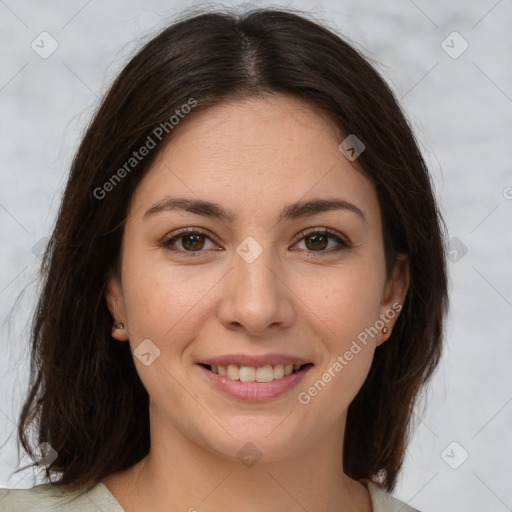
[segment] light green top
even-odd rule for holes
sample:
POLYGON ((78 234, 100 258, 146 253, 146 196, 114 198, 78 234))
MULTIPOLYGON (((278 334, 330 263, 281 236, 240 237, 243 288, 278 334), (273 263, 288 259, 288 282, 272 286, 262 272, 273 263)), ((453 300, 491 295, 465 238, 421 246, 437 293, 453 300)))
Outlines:
MULTIPOLYGON (((29 489, 0 489, 0 512, 125 512, 104 484, 100 482, 89 491, 69 504, 70 499, 79 494, 79 491, 71 492, 65 492, 48 484, 41 484, 29 489)), ((392 497, 382 490, 374 483, 365 481, 371 498, 373 512, 419 512, 419 511, 392 497)))

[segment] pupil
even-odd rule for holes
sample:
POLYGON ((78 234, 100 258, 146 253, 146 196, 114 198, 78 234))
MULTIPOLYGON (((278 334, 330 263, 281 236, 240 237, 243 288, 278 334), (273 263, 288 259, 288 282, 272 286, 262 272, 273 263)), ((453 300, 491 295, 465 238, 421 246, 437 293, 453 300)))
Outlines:
POLYGON ((325 235, 321 235, 315 234, 317 235, 311 235, 305 240, 310 240, 315 239, 316 241, 317 242, 313 242, 313 247, 324 249, 326 246, 327 237, 325 235), (318 241, 319 237, 321 240, 322 238, 324 243, 320 243, 319 245, 318 241))
POLYGON ((182 242, 183 247, 192 251, 198 250, 202 248, 204 244, 204 240, 203 243, 199 248, 193 246, 198 243, 197 242, 203 235, 198 234, 200 235, 185 235, 182 242), (188 239, 193 239, 194 241, 190 244, 185 241, 190 240, 188 239))

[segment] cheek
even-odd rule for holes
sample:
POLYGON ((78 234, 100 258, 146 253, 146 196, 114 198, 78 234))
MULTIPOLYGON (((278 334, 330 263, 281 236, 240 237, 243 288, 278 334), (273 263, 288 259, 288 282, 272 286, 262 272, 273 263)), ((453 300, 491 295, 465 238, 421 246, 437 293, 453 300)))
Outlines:
POLYGON ((315 331, 313 336, 321 341, 323 357, 317 371, 301 388, 303 400, 298 402, 305 404, 309 400, 321 408, 326 421, 335 421, 336 417, 349 405, 365 381, 374 356, 376 330, 371 330, 379 318, 382 283, 382 271, 378 261, 361 259, 331 270, 325 274, 318 272, 307 279, 295 283, 305 307, 304 312, 309 319, 309 327, 315 331))
POLYGON ((337 279, 332 277, 327 281, 325 287, 318 287, 308 295, 308 317, 313 324, 314 337, 319 340, 322 348, 319 352, 321 360, 316 370, 300 389, 297 396, 299 403, 317 408, 319 417, 326 423, 334 423, 346 409, 355 397, 366 379, 373 360, 375 345, 370 330, 378 318, 380 300, 378 280, 373 280, 372 274, 367 274, 362 277, 358 274, 346 275, 340 273, 337 279))
POLYGON ((362 265, 356 265, 327 270, 323 272, 311 273, 307 279, 302 278, 295 283, 294 288, 309 311, 308 316, 316 321, 324 333, 326 342, 333 348, 342 349, 348 341, 356 337, 360 332, 374 324, 378 318, 380 305, 382 286, 381 275, 375 269, 379 267, 375 263, 374 267, 362 265))
POLYGON ((191 272, 184 272, 168 262, 153 262, 134 259, 127 263, 126 276, 123 286, 127 306, 126 310, 130 331, 130 345, 133 353, 142 341, 148 339, 158 347, 159 355, 147 366, 138 360, 134 352, 134 361, 140 378, 155 404, 163 404, 171 401, 186 410, 186 398, 176 380, 181 378, 183 355, 191 339, 196 338, 199 328, 204 324, 209 313, 206 309, 208 293, 216 281, 212 276, 203 275, 194 279, 191 272))
POLYGON ((146 257, 146 261, 133 258, 127 265, 125 282, 123 283, 127 305, 126 309, 132 337, 140 340, 147 338, 152 339, 162 350, 169 351, 169 341, 172 341, 172 351, 181 350, 180 341, 193 335, 198 326, 203 324, 208 314, 206 310, 208 293, 219 279, 215 272, 203 273, 192 267, 185 269, 164 260, 152 262, 146 257))

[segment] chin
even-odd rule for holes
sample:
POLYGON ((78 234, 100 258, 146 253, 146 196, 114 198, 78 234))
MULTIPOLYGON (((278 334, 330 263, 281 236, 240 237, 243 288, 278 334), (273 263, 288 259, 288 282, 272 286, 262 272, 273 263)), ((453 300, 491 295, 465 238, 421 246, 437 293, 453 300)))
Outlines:
POLYGON ((298 420, 292 414, 287 417, 288 413, 278 415, 256 416, 239 416, 230 420, 222 423, 226 431, 222 428, 218 429, 219 437, 212 438, 211 431, 202 436, 202 441, 218 454, 231 460, 236 459, 250 467, 257 462, 269 463, 282 460, 298 449, 298 445, 308 437, 305 432, 298 432, 294 427, 299 427, 294 423, 298 420))

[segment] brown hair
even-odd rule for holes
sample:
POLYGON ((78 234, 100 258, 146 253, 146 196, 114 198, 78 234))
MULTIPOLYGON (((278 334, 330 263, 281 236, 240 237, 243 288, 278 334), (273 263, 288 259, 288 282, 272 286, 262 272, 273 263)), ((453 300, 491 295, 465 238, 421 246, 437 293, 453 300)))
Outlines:
POLYGON ((36 424, 37 445, 47 441, 59 456, 46 470, 46 477, 56 485, 75 487, 94 484, 108 475, 135 464, 148 453, 150 444, 148 395, 137 374, 128 344, 114 342, 111 335, 112 320, 104 296, 108 270, 118 266, 124 221, 133 192, 172 133, 169 128, 157 147, 112 185, 112 177, 147 140, 157 127, 166 124, 180 106, 196 100, 198 109, 216 102, 273 93, 293 94, 323 112, 344 134, 355 134, 367 147, 357 160, 359 169, 376 187, 382 213, 387 267, 389 273, 398 252, 409 255, 410 283, 405 302, 390 339, 377 348, 368 378, 349 407, 346 428, 343 467, 349 478, 373 480, 391 493, 403 462, 416 401, 439 362, 447 303, 447 286, 443 222, 436 204, 428 171, 410 127, 391 91, 366 57, 330 29, 302 13, 266 8, 239 13, 226 9, 186 14, 149 41, 135 54, 114 81, 90 123, 73 160, 58 216, 41 264, 42 288, 31 325, 31 358, 30 387, 18 424, 18 441, 28 453, 33 453, 27 433, 36 424), (108 189, 105 200, 95 191, 108 189))

